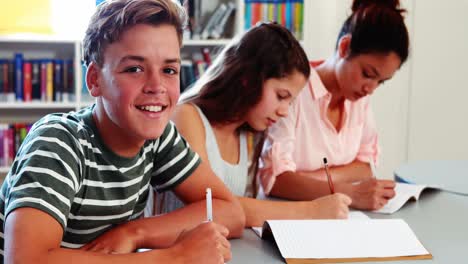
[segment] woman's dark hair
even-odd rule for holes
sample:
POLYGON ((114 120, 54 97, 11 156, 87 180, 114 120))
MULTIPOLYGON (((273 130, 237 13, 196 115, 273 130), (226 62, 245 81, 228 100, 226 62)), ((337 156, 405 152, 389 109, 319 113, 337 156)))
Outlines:
POLYGON ((409 52, 409 35, 404 20, 403 13, 407 11, 399 7, 399 0, 354 0, 352 7, 352 14, 347 18, 342 27, 337 40, 337 46, 340 39, 347 34, 351 35, 350 51, 349 56, 352 57, 360 54, 377 53, 385 53, 394 52, 400 57, 402 65, 406 60, 409 52))
POLYGON ((214 62, 200 79, 195 83, 194 87, 182 95, 181 102, 190 102, 196 104, 203 112, 211 123, 226 124, 242 119, 247 112, 261 100, 264 82, 271 78, 283 78, 296 71, 308 78, 310 71, 308 59, 301 45, 287 29, 277 23, 260 23, 241 36, 235 39, 221 51, 214 62))

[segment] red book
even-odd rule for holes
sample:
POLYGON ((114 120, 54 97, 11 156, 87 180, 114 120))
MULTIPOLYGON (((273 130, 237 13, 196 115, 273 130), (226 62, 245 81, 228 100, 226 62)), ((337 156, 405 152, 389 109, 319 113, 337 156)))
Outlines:
POLYGON ((11 127, 5 130, 4 131, 4 162, 7 166, 11 165, 15 156, 14 139, 14 131, 11 127))
POLYGON ((252 3, 252 26, 254 26, 259 22, 261 21, 262 13, 262 7, 261 3, 252 3))
POLYGON ((24 100, 25 102, 29 102, 32 101, 32 66, 31 62, 27 61, 28 62, 24 62, 23 67, 23 92, 24 100))
POLYGON ((203 59, 207 65, 208 66, 212 65, 211 64, 211 57, 209 49, 205 47, 206 48, 202 48, 201 53, 202 51, 203 59))

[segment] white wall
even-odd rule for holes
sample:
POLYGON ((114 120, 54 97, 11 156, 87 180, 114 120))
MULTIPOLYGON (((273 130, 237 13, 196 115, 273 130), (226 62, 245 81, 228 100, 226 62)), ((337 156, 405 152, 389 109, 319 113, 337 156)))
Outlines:
MULTIPOLYGON (((391 80, 377 90, 372 99, 373 107, 379 129, 382 154, 378 170, 381 177, 391 178, 395 168, 406 161, 426 159, 468 159, 468 104, 464 102, 468 97, 467 83, 464 79, 468 74, 468 54, 466 50, 468 46, 468 15, 468 0, 441 1, 435 0, 402 0, 401 4, 408 12, 405 19, 410 35, 411 49, 409 59, 391 80)), ((351 0, 305 0, 305 31, 304 44, 310 59, 325 59, 333 53, 338 31, 350 11, 351 0)))
POLYGON ((411 99, 409 121, 409 143, 408 154, 409 160, 430 159, 463 159, 468 160, 468 68, 468 0, 439 1, 435 0, 415 0, 415 24, 411 88, 411 99))

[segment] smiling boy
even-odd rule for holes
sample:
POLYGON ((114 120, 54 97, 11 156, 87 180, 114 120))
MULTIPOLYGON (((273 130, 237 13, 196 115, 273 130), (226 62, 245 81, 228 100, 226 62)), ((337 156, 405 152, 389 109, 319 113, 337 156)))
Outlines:
POLYGON ((90 94, 97 99, 95 105, 76 112, 48 115, 35 124, 24 142, 2 187, 0 205, 2 225, 2 254, 6 263, 114 263, 219 263, 230 260, 230 247, 227 238, 240 236, 245 222, 241 206, 223 184, 190 148, 169 120, 179 96, 179 80, 181 36, 185 18, 181 6, 169 0, 118 0, 102 3, 92 18, 83 43, 85 63, 88 67, 86 81, 90 94), (188 205, 176 212, 153 218, 141 218, 151 187, 162 191, 171 189, 188 205), (213 188, 213 209, 216 223, 200 224, 205 220, 204 191, 207 186, 213 188), (166 248, 133 254, 136 248, 166 248))

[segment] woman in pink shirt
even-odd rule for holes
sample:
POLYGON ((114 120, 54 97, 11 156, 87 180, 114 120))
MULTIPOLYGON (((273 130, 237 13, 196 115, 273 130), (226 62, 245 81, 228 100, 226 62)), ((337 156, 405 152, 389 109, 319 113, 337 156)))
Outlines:
POLYGON ((377 132, 369 101, 369 97, 378 86, 392 77, 408 57, 409 38, 398 0, 354 0, 352 7, 352 13, 344 23, 338 37, 335 55, 322 62, 311 62, 312 68, 308 83, 291 106, 288 117, 280 120, 269 131, 262 154, 259 166, 259 174, 265 193, 274 196, 296 200, 311 200, 329 194, 330 190, 324 169, 323 158, 327 158, 336 192, 344 193, 351 197, 353 208, 372 210, 382 208, 395 194, 393 180, 377 180, 372 176, 369 161, 377 161, 379 153, 377 132))

